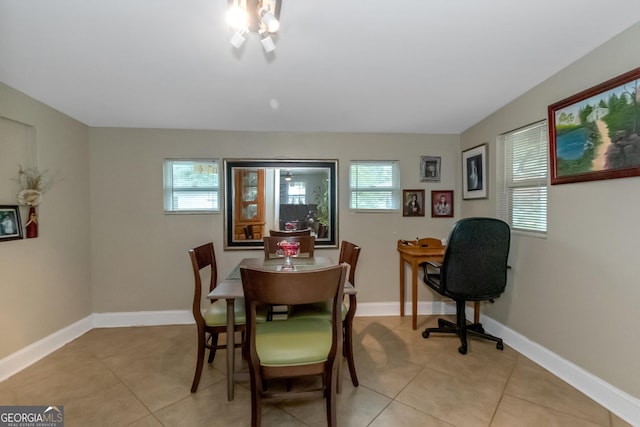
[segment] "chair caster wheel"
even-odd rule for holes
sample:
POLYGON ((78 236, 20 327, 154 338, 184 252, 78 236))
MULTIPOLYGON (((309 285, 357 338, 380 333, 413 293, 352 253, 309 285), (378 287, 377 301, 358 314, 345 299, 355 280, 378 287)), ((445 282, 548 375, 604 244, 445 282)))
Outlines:
POLYGON ((438 321, 438 327, 441 328, 445 327, 446 323, 445 323, 444 319, 439 318, 438 321))
POLYGON ((460 346, 458 350, 460 354, 465 355, 467 352, 467 347, 463 346, 460 346))
POLYGON ((428 330, 424 330, 422 333, 422 337, 426 339, 427 338, 429 337, 430 333, 428 330))
POLYGON ((496 345, 496 348, 499 350, 504 350, 504 346, 502 342, 498 342, 496 345))

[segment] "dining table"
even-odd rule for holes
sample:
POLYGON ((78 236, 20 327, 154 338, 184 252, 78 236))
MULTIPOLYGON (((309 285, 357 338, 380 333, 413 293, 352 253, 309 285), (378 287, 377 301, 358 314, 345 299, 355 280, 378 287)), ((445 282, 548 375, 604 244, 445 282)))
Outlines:
MULTIPOLYGON (((242 299, 244 296, 240 270, 241 267, 255 267, 280 271, 284 261, 280 258, 271 258, 257 257, 255 258, 244 258, 239 262, 224 280, 220 281, 214 289, 208 294, 207 298, 212 300, 225 299, 227 303, 226 320, 226 340, 227 389, 229 402, 234 399, 234 388, 235 380, 249 377, 246 372, 236 372, 235 365, 234 307, 236 299, 242 299)), ((316 256, 312 257, 295 257, 293 262, 296 271, 312 271, 337 264, 329 257, 323 256, 316 256)), ((348 315, 353 316, 356 306, 355 302, 356 288, 346 280, 344 288, 344 295, 348 295, 350 299, 348 315)))

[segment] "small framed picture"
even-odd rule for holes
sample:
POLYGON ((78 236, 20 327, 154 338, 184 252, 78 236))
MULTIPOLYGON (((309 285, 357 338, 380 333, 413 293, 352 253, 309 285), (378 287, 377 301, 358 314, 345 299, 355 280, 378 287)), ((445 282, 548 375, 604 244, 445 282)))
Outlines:
POLYGON ((440 180, 441 157, 421 156, 420 171, 420 180, 423 182, 439 182, 440 180))
POLYGON ((19 206, 15 205, 0 205, 0 241, 5 241, 21 239, 23 238, 23 232, 20 217, 19 206))
POLYGON ((415 190, 403 190, 403 216, 425 216, 424 209, 424 204, 425 190, 413 189, 415 190))
POLYGON ((453 217, 454 211, 453 190, 440 190, 438 191, 431 191, 431 217, 453 217))
POLYGON ((462 152, 463 190, 463 199, 482 199, 488 197, 487 188, 487 180, 486 175, 487 171, 487 145, 486 143, 467 150, 462 152))

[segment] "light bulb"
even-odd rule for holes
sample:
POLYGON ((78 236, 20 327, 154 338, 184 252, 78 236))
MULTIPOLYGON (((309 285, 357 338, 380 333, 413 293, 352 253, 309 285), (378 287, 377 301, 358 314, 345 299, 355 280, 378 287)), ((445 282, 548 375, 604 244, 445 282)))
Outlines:
POLYGON ((271 12, 265 9, 261 9, 260 14, 262 22, 266 31, 270 33, 273 33, 278 31, 280 24, 279 22, 271 12))
POLYGON ((227 14, 227 21, 231 27, 237 30, 242 30, 247 27, 248 15, 246 11, 237 5, 233 5, 228 9, 227 14))

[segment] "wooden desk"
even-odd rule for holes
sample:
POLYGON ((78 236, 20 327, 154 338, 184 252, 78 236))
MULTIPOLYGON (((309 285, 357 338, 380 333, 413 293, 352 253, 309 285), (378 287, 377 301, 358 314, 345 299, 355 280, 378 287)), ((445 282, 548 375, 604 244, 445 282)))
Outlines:
MULTIPOLYGON (((234 321, 234 309, 235 299, 239 299, 244 297, 243 289, 240 274, 240 266, 271 268, 275 270, 283 264, 283 258, 272 259, 258 258, 245 258, 234 268, 227 278, 219 283, 207 296, 210 299, 226 299, 227 303, 227 335, 226 352, 228 401, 234 400, 234 382, 238 373, 235 372, 235 360, 234 356, 235 352, 234 321)), ((294 258, 294 264, 299 271, 310 270, 336 265, 329 257, 310 257, 308 258, 294 258)), ((349 282, 345 282, 344 295, 355 298, 356 290, 354 286, 349 282)), ((351 315, 352 306, 355 311, 356 304, 350 304, 349 311, 351 315)))
POLYGON ((417 330, 417 284, 419 265, 424 262, 431 261, 442 262, 445 250, 445 247, 439 239, 427 238, 412 241, 398 240, 397 245, 397 249, 399 253, 400 265, 400 274, 399 278, 400 294, 400 315, 405 316, 404 304, 405 302, 405 263, 409 263, 412 269, 411 287, 412 317, 412 328, 417 330))

